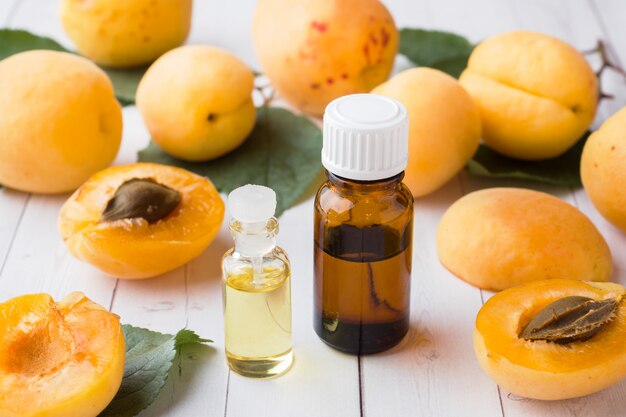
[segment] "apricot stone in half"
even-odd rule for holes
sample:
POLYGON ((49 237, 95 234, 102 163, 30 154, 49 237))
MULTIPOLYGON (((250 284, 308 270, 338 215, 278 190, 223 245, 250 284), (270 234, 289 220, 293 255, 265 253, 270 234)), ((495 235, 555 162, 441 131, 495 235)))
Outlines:
POLYGON ((0 304, 0 406, 0 415, 6 417, 95 417, 110 403, 120 387, 124 370, 125 342, 118 316, 109 312, 80 293, 71 293, 63 301, 55 302, 49 294, 34 294, 17 297, 0 304))
POLYGON ((545 193, 526 189, 512 188, 491 188, 470 193, 457 201, 446 211, 439 224, 437 234, 437 249, 440 262, 456 276, 477 287, 497 291, 528 282, 546 279, 563 278, 593 281, 608 281, 612 273, 612 260, 610 250, 604 239, 592 222, 576 208, 560 199, 545 193))
POLYGON ((224 205, 216 189, 210 181, 183 169, 151 163, 137 163, 124 166, 111 167, 94 175, 74 193, 62 207, 59 218, 59 227, 61 235, 71 253, 78 258, 90 263, 109 275, 129 279, 153 277, 181 266, 197 256, 212 242, 222 223, 224 215, 224 205))
MULTIPOLYGON (((484 371, 500 386, 519 396, 544 400, 557 400, 582 396, 596 392, 626 378, 626 350, 623 345, 626 335, 626 305, 623 299, 626 289, 618 284, 589 282, 563 279, 537 281, 506 290, 491 297, 478 313, 474 335, 475 353, 484 371), (599 326, 596 333, 586 340, 579 339, 569 342, 552 342, 544 340, 528 340, 520 335, 535 316, 551 304, 567 297, 585 297, 597 301, 604 301, 617 304, 608 319, 598 320, 597 315, 589 315, 579 320, 583 324, 589 324, 595 320, 599 326)), ((560 326, 566 327, 571 319, 571 315, 562 317, 560 326)))

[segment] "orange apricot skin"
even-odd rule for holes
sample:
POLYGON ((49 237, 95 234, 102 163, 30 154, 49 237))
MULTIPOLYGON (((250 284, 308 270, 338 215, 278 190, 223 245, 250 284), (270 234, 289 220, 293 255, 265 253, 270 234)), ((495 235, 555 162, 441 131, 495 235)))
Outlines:
POLYGON ((224 217, 224 204, 213 184, 207 179, 180 168, 149 163, 137 163, 123 166, 112 167, 96 174, 75 192, 62 207, 59 217, 59 229, 69 251, 76 257, 93 265, 108 275, 124 279, 142 279, 156 276, 180 267, 202 253, 217 235, 224 217), (162 184, 181 192, 182 200, 178 207, 166 217, 153 224, 148 224, 144 219, 127 219, 111 222, 101 222, 101 216, 105 206, 120 185, 131 178, 151 178, 162 184))
POLYGON ((618 307, 615 318, 604 327, 599 333, 589 340, 562 345, 541 341, 527 341, 519 338, 518 333, 538 311, 553 301, 567 296, 580 295, 598 299, 624 296, 625 288, 617 284, 558 279, 533 282, 503 291, 493 296, 478 313, 473 337, 475 354, 482 368, 498 385, 516 395, 539 400, 559 400, 584 396, 605 389, 626 377, 626 352, 623 348, 623 341, 626 334, 626 304, 623 300, 618 307))
POLYGON ((487 188, 469 193, 452 204, 443 215, 438 226, 436 237, 438 255, 442 265, 454 275, 479 288, 498 291, 528 282, 546 279, 565 278, 593 281, 609 281, 613 268, 610 248, 596 227, 587 216, 575 207, 556 197, 542 192, 519 188, 487 188))
POLYGON ((253 23, 253 45, 263 71, 279 94, 295 108, 313 115, 322 115, 326 106, 334 99, 347 94, 367 93, 387 79, 392 69, 399 44, 399 34, 392 16, 383 3, 377 0, 261 0, 257 2, 253 23))

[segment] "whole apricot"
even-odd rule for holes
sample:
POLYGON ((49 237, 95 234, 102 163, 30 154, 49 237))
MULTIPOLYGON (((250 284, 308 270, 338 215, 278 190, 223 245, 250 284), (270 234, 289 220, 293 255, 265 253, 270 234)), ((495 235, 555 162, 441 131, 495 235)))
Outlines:
POLYGON ((560 278, 596 281, 608 281, 612 273, 612 258, 607 244, 592 222, 578 209, 555 197, 545 193, 531 190, 514 188, 491 188, 472 192, 452 204, 442 217, 437 230, 437 248, 440 261, 453 274, 476 287, 497 291, 531 281, 560 278))
POLYGON ((89 60, 72 54, 54 51, 35 50, 16 54, 0 61, 0 155, 0 184, 23 191, 39 193, 59 193, 73 191, 91 175, 109 165, 118 153, 122 134, 122 117, 121 108, 115 97, 112 85, 106 74, 89 60))
POLYGON ((540 160, 556 157, 571 147, 589 127, 595 116, 598 99, 597 80, 593 70, 582 54, 567 43, 544 34, 520 31, 513 31, 494 36, 480 43, 471 54, 467 68, 460 77, 461 83, 477 103, 481 114, 483 130, 483 139, 486 145, 498 152, 510 157, 528 160, 540 160))
POLYGON ((626 350, 622 347, 626 333, 626 306, 623 299, 626 290, 619 284, 587 282, 563 279, 555 279, 529 283, 503 291, 490 298, 478 313, 474 333, 474 346, 476 355, 483 370, 499 385, 516 395, 541 400, 559 400, 587 395, 601 390, 621 380, 626 378, 626 350), (571 341, 563 340, 556 342, 538 339, 525 339, 522 333, 538 314, 566 297, 584 297, 594 302, 610 302, 615 309, 601 321, 597 316, 580 317, 586 310, 571 308, 560 312, 556 309, 551 323, 546 323, 554 334, 569 332, 572 327, 569 322, 576 320, 573 327, 578 326, 574 331, 585 331, 585 326, 594 326, 595 332, 590 338, 583 338, 571 341))
POLYGON ((14 417, 66 417, 70 416, 95 417, 111 402, 121 385, 125 360, 125 342, 118 316, 90 300, 83 293, 71 293, 63 301, 55 302, 49 294, 34 294, 17 297, 0 304, 0 402, 0 415, 14 417))
POLYGON ((253 45, 264 72, 278 93, 299 110, 320 116, 329 102, 341 96, 356 93, 366 93, 387 79, 392 68, 399 41, 398 32, 392 17, 383 4, 377 0, 260 0, 257 5, 253 26, 253 45))
POLYGON ((60 7, 61 22, 67 34, 76 45, 80 53, 102 65, 110 67, 136 67, 150 63, 167 51, 182 44, 188 36, 191 22, 192 0, 127 0, 121 1, 99 0, 62 0, 60 7))
POLYGON ((175 157, 190 161, 202 161, 216 158, 229 152, 244 142, 254 126, 256 113, 252 98, 254 79, 252 72, 242 61, 228 51, 210 46, 195 45, 180 47, 165 54, 150 67, 140 82, 137 92, 137 104, 153 140, 164 150, 175 157))
POLYGON ((439 188, 462 169, 478 148, 481 132, 480 116, 477 107, 467 93, 454 78, 438 70, 427 68, 414 68, 402 72, 376 88, 371 92, 395 98, 404 104, 407 110, 409 119, 409 159, 405 174, 404 181, 416 197, 425 195, 439 188))
POLYGON ((595 207, 607 220, 626 233, 626 109, 625 107, 611 117, 596 131, 589 137, 584 147, 581 162, 581 176, 584 187, 595 207))
POLYGON ((224 215, 224 205, 216 189, 208 179, 179 168, 151 163, 137 163, 128 165, 112 167, 98 173, 85 182, 64 204, 59 215, 59 227, 61 235, 70 253, 114 277, 131 279, 152 277, 174 269, 197 257, 214 239, 222 223, 224 215))

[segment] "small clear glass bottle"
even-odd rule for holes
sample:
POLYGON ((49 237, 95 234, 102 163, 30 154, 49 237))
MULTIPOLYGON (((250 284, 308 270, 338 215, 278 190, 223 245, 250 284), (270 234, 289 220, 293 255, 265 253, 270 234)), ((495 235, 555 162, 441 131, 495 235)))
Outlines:
POLYGON ((291 367, 293 361, 292 344, 292 325, 290 275, 290 264, 286 253, 275 244, 278 231, 278 222, 274 215, 276 204, 276 195, 270 188, 256 185, 246 185, 231 192, 228 199, 231 216, 230 230, 236 245, 225 254, 222 261, 223 277, 223 299, 225 330, 225 347, 228 366, 237 373, 250 378, 267 378, 281 375, 291 367))
POLYGON ((400 342, 409 329, 410 286, 412 255, 413 199, 411 192, 402 182, 408 155, 408 123, 406 111, 402 104, 392 99, 372 94, 358 94, 339 98, 329 104, 324 115, 324 138, 322 161, 327 171, 327 180, 320 188, 315 198, 314 249, 314 328, 319 337, 330 346, 347 353, 358 354, 376 353, 390 348, 400 342))

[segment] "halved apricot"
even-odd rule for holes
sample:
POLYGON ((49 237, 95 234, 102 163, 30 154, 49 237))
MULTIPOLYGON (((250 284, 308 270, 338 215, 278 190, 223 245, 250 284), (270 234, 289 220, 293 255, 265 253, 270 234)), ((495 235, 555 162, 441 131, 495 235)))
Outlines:
MULTIPOLYGON (((474 335, 475 353, 483 369, 497 384, 519 396, 544 400, 558 400, 586 395, 603 389, 626 378, 626 350, 623 343, 626 338, 626 304, 623 300, 626 289, 620 285, 612 283, 559 279, 532 282, 502 291, 488 300, 478 313, 474 335), (572 296, 585 297, 595 300, 616 300, 617 304, 609 322, 603 323, 599 331, 586 340, 577 340, 560 343, 543 340, 527 340, 520 334, 538 313, 554 302, 572 296)), ((562 321, 568 325, 572 318, 568 316, 562 321)))
POLYGON ((130 165, 111 167, 96 174, 81 186, 62 207, 59 218, 59 227, 61 235, 71 253, 78 258, 90 263, 106 273, 121 278, 145 278, 155 276, 179 267, 199 255, 213 240, 220 228, 224 215, 224 205, 216 189, 210 181, 183 169, 151 163, 137 163, 130 165))
POLYGON ((109 312, 80 293, 71 293, 63 301, 55 302, 49 294, 36 294, 20 296, 0 304, 0 406, 0 416, 11 417, 95 417, 109 404, 120 387, 124 370, 125 342, 118 316, 109 312))

